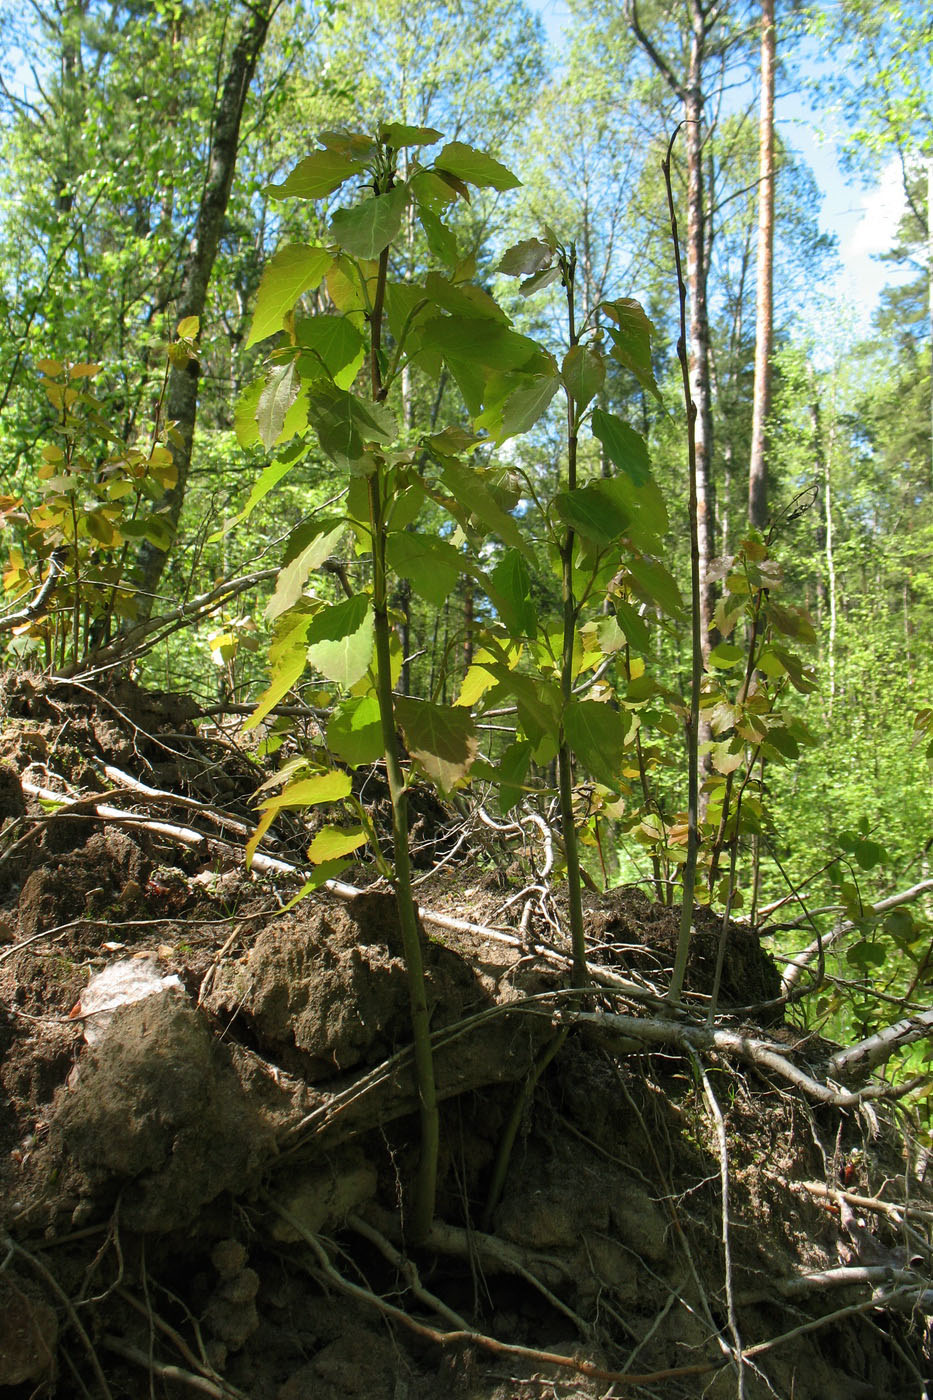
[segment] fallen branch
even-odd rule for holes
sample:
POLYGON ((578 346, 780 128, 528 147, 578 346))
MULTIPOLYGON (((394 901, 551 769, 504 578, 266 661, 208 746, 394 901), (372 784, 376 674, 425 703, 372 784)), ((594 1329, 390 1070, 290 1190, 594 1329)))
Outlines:
MULTIPOLYGON (((838 925, 819 939, 815 940, 786 963, 782 976, 782 987, 785 992, 789 991, 799 979, 802 973, 820 953, 820 943, 824 952, 859 925, 849 919, 838 925)), ((865 918, 881 915, 916 900, 933 889, 933 878, 923 880, 908 888, 865 907, 865 918)))
POLYGON ((0 617, 0 632, 10 631, 26 625, 41 616, 65 570, 65 559, 68 552, 63 548, 56 548, 49 558, 49 571, 32 602, 17 611, 0 617))
POLYGON ((884 1063, 901 1048, 933 1034, 933 1008, 903 1019, 849 1048, 840 1051, 828 1061, 828 1072, 841 1078, 850 1078, 864 1071, 869 1071, 884 1063))
POLYGON ((63 667, 50 679, 54 681, 78 678, 86 679, 139 655, 149 648, 145 645, 157 632, 167 636, 173 631, 201 620, 233 598, 278 575, 278 568, 257 571, 247 576, 226 580, 160 617, 152 618, 123 633, 113 642, 90 653, 80 661, 74 660, 63 667))
MULTIPOLYGON (((24 791, 43 800, 69 807, 87 808, 100 819, 150 831, 194 848, 205 847, 211 854, 243 862, 243 847, 189 827, 182 826, 127 812, 99 801, 97 795, 74 798, 23 780, 21 785, 24 791)), ((498 942, 521 949, 529 945, 517 935, 431 910, 419 905, 416 912, 422 921, 450 931, 498 942)), ((639 999, 657 1000, 657 993, 600 965, 587 963, 587 967, 597 984, 639 999)), ((251 869, 258 873, 307 880, 311 873, 290 862, 268 855, 260 850, 253 854, 251 869)), ((366 891, 338 880, 327 880, 320 888, 346 901, 352 901, 366 891)), ((569 968, 572 959, 541 945, 532 945, 530 952, 569 968)), ((156 789, 148 789, 155 799, 164 801, 167 795, 156 789)), ((141 792, 146 791, 145 785, 132 780, 135 788, 141 792)), ((211 809, 204 807, 205 814, 210 815, 211 809)), ((233 825, 234 819, 228 819, 228 825, 233 825)))
POLYGON ((158 1362, 147 1353, 115 1336, 108 1334, 102 1338, 102 1343, 108 1350, 166 1380, 182 1384, 219 1400, 237 1400, 243 1393, 228 1387, 224 1382, 219 1383, 175 1365, 158 1362))
POLYGON ((597 1013, 570 1010, 557 1012, 558 1022, 584 1023, 603 1034, 622 1040, 627 1050, 641 1049, 646 1044, 659 1044, 676 1047, 688 1054, 712 1050, 777 1073, 814 1100, 839 1107, 852 1107, 871 1099, 897 1099, 912 1091, 923 1081, 922 1077, 896 1088, 884 1084, 871 1085, 857 1091, 835 1089, 817 1080, 787 1059, 782 1047, 766 1041, 722 1029, 680 1023, 658 1018, 639 1018, 604 1012, 597 1013))

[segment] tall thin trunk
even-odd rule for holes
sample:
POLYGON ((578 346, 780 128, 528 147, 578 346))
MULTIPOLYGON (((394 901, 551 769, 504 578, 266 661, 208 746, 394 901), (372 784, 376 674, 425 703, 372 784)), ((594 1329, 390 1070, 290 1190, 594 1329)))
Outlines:
POLYGON ((698 541, 700 562, 700 617, 704 660, 711 646, 710 627, 715 606, 715 588, 709 574, 715 551, 715 507, 712 471, 713 438, 710 371, 710 336, 708 298, 709 246, 703 155, 705 142, 704 121, 704 66, 710 33, 720 13, 714 6, 706 10, 700 0, 688 0, 689 56, 686 80, 679 78, 669 61, 642 27, 635 0, 628 0, 628 18, 636 39, 682 105, 687 167, 687 190, 686 281, 690 302, 688 337, 689 393, 695 408, 695 449, 698 541))
POLYGON ((933 154, 926 158, 927 190, 927 224, 928 246, 928 285, 930 344, 929 349, 930 354, 931 434, 931 453, 930 457, 931 471, 930 481, 933 487, 933 154))
MULTIPOLYGON (((189 317, 203 317, 209 282, 217 254, 234 175, 242 117, 251 81, 279 0, 275 0, 271 7, 251 6, 231 55, 214 118, 212 136, 202 197, 182 275, 176 313, 179 321, 189 317)), ((177 530, 189 475, 198 400, 199 364, 195 359, 184 369, 172 369, 166 401, 166 416, 177 425, 172 448, 177 475, 176 486, 155 506, 174 535, 177 530)), ((144 543, 139 552, 136 583, 140 590, 139 615, 148 618, 169 552, 144 543)))
POLYGON ((824 446, 821 413, 815 387, 811 382, 812 401, 810 410, 813 433, 813 448, 816 466, 822 480, 823 494, 823 544, 827 575, 826 594, 829 616, 827 659, 828 683, 828 719, 832 716, 836 693, 835 672, 835 643, 837 627, 837 600, 832 511, 832 462, 835 440, 835 382, 833 388, 830 430, 828 443, 824 446))
POLYGON ((757 285, 757 305, 752 437, 749 471, 749 521, 755 527, 764 528, 767 518, 767 420, 770 407, 771 388, 770 363, 773 339, 773 254, 774 232, 774 103, 776 48, 774 17, 774 0, 762 0, 761 25, 761 90, 760 96, 757 285))
POLYGON ((698 0, 690 0, 691 39, 688 78, 683 94, 687 167, 687 283, 689 295, 689 368, 691 396, 695 406, 697 517, 700 564, 700 613, 704 660, 710 650, 710 626, 715 606, 715 592, 709 573, 715 552, 715 507, 712 474, 713 439, 710 370, 710 339, 708 297, 708 267, 703 159, 704 133, 703 61, 707 19, 698 0))

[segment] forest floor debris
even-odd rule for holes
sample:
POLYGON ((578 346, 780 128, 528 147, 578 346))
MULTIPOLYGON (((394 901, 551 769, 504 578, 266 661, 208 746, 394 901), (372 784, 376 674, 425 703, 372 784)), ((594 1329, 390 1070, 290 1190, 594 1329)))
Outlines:
MULTIPOLYGON (((816 1099, 740 1046, 759 1045, 823 1087, 832 1047, 802 1037, 780 1019, 778 974, 750 929, 733 928, 720 1015, 702 1038, 719 928, 699 923, 684 1009, 668 1035, 650 1039, 676 934, 676 915, 632 890, 588 897, 589 957, 604 976, 585 1012, 570 1003, 560 895, 502 848, 467 843, 420 887, 427 968, 443 1120, 442 1178, 435 1232, 416 1252, 405 1247, 405 1188, 418 1150, 403 968, 393 901, 383 886, 351 899, 321 891, 283 912, 299 884, 282 876, 250 878, 232 853, 251 825, 250 797, 262 776, 231 734, 196 727, 197 706, 121 683, 103 694, 16 675, 3 680, 0 739, 0 1391, 11 1396, 206 1395, 257 1400, 425 1400, 439 1395, 487 1400, 548 1396, 779 1396, 787 1400, 919 1397, 931 1372, 929 1231, 933 1194, 918 1178, 907 1116, 891 1104, 816 1099), (87 1043, 81 996, 104 969, 135 958, 168 982, 152 995, 113 1010, 111 1023, 87 1043), (525 1111, 500 1198, 485 1212, 499 1139, 528 1075, 560 1025, 574 1022, 525 1111), (57 809, 34 788, 73 799, 57 809), (179 822, 198 837, 186 843, 170 833, 179 822)), ((301 832, 275 846, 275 860, 301 866, 301 832)), ((433 807, 421 829, 444 839, 433 807)))

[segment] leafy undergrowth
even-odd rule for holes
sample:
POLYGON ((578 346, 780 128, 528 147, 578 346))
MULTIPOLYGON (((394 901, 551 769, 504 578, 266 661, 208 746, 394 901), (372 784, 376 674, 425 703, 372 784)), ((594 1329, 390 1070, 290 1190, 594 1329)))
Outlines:
POLYGON ((781 1022, 775 970, 747 928, 730 938, 717 1043, 703 1037, 703 1006, 715 966, 716 925, 699 926, 688 981, 693 1005, 665 1040, 660 998, 672 959, 677 919, 633 890, 588 898, 587 927, 598 987, 584 1008, 566 996, 570 965, 560 893, 527 874, 487 827, 457 846, 433 798, 417 807, 425 961, 442 1117, 441 1186, 433 1235, 416 1250, 406 1250, 407 1189, 418 1153, 417 1108, 407 1033, 407 986, 393 899, 383 890, 318 892, 288 911, 308 830, 270 850, 280 872, 247 877, 242 860, 259 773, 232 733, 197 725, 193 703, 121 683, 105 693, 18 676, 4 680, 0 740, 0 1154, 4 1269, 0 1273, 0 1394, 70 1397, 203 1394, 266 1400, 377 1400, 619 1395, 780 1397, 797 1400, 919 1395, 930 1368, 926 1283, 933 1198, 918 1177, 904 1118, 879 1102, 814 1102, 775 1070, 727 1047, 763 1045, 813 1084, 831 1049, 781 1022), (94 1010, 88 980, 126 959, 167 986, 118 1010, 94 1010), (525 1106, 501 1191, 490 1194, 500 1143, 535 1065, 570 1028, 525 1106), (659 1028, 653 1041, 628 1036, 634 1019, 659 1028))

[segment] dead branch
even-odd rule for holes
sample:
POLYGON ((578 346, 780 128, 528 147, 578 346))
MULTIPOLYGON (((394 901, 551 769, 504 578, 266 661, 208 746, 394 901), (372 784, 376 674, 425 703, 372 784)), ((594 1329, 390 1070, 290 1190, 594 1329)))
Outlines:
MULTIPOLYGON (((820 940, 815 940, 786 963, 782 976, 782 987, 785 992, 789 991, 799 979, 802 973, 820 953, 820 943, 824 952, 857 927, 854 922, 847 920, 823 935, 820 940)), ((877 916, 914 901, 926 893, 933 891, 933 878, 923 880, 912 886, 866 907, 865 912, 866 917, 877 916)))
POLYGON ((714 1051, 775 1072, 816 1101, 840 1107, 852 1107, 871 1099, 897 1099, 914 1090, 923 1079, 917 1079, 897 1088, 884 1084, 871 1085, 857 1091, 835 1089, 815 1079, 788 1059, 784 1047, 731 1031, 675 1022, 659 1018, 642 1018, 605 1012, 568 1011, 557 1012, 557 1020, 584 1023, 622 1043, 627 1050, 641 1049, 648 1044, 675 1046, 687 1054, 714 1051))
POLYGON ((845 1079, 854 1077, 864 1071, 869 1071, 884 1063, 900 1049, 933 1033, 933 1008, 903 1019, 851 1047, 841 1050, 830 1059, 827 1066, 829 1074, 845 1079))

